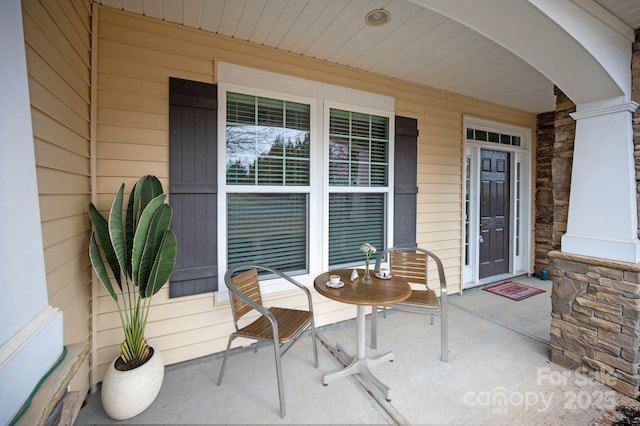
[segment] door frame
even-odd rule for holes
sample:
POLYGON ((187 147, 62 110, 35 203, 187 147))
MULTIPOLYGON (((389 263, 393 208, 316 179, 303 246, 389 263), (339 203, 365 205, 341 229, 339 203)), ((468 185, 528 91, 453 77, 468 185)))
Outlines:
POLYGON ((532 207, 531 192, 532 179, 531 166, 531 129, 472 117, 464 117, 463 124, 464 155, 463 162, 463 191, 462 249, 463 289, 469 288, 512 277, 531 273, 531 239, 532 207), (509 152, 510 207, 509 234, 509 266, 508 273, 479 279, 479 261, 478 263, 480 225, 479 221, 480 165, 480 154, 483 149, 487 150, 509 152), (469 128, 487 132, 518 137, 520 142, 516 145, 470 139, 466 135, 469 128))

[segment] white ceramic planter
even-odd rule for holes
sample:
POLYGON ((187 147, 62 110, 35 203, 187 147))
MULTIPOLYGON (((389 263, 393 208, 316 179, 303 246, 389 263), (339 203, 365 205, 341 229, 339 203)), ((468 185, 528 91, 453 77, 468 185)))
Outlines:
POLYGON ((141 366, 129 371, 120 371, 115 369, 115 360, 110 365, 103 379, 101 391, 101 399, 104 410, 113 420, 124 420, 135 416, 150 406, 157 396, 161 388, 164 376, 164 365, 161 352, 154 348, 154 353, 150 360, 141 366))

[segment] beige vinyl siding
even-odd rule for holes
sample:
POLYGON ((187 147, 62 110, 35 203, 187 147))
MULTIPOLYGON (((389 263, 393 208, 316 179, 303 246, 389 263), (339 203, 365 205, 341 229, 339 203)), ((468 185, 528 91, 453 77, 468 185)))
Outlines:
MULTIPOLYGON (((212 83, 216 81, 215 62, 221 61, 396 97, 396 114, 417 118, 419 122, 418 157, 418 193, 417 241, 443 258, 451 293, 461 289, 462 213, 463 116, 467 114, 529 127, 535 126, 535 115, 420 86, 314 60, 165 22, 130 14, 111 8, 97 6, 99 10, 98 37, 98 119, 96 193, 99 209, 108 210, 114 193, 122 181, 129 190, 139 175, 155 173, 166 187, 168 180, 168 82, 169 76, 212 83)), ((209 294, 169 299, 166 285, 154 299, 147 331, 148 341, 162 351, 166 365, 222 351, 233 328, 228 303, 215 302, 215 295, 209 294)), ((113 302, 100 285, 96 316, 97 347, 95 379, 100 381, 107 364, 117 356, 121 339, 120 325, 113 302)), ((314 292, 315 323, 322 325, 355 317, 356 307, 331 301, 314 292)), ((305 299, 294 292, 266 296, 267 303, 280 303, 290 306, 304 306, 305 299)))
MULTIPOLYGON (((437 110, 430 107, 422 116, 418 117, 419 123, 418 158, 417 182, 419 190, 417 197, 417 213, 416 240, 419 245, 427 248, 437 254, 443 262, 449 288, 449 294, 459 292, 462 284, 462 261, 461 257, 462 245, 462 176, 463 146, 461 137, 462 133, 462 120, 459 112, 437 110)), ((438 289, 438 276, 435 270, 435 265, 430 265, 429 282, 431 288, 438 289)))
MULTIPOLYGON (((48 297, 49 305, 62 310, 64 345, 90 341, 90 263, 87 255, 90 224, 87 215, 90 192, 89 184, 90 58, 90 1, 78 0, 60 2, 45 0, 23 0, 22 8, 35 154, 48 297)), ((72 389, 85 393, 89 388, 89 361, 87 360, 76 375, 71 384, 72 389)))

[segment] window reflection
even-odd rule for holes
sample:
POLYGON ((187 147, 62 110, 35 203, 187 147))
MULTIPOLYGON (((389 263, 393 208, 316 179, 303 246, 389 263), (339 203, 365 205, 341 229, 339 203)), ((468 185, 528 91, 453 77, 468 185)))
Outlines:
POLYGON ((227 98, 226 155, 227 184, 292 186, 299 185, 309 185, 310 143, 310 105, 229 92, 227 98))

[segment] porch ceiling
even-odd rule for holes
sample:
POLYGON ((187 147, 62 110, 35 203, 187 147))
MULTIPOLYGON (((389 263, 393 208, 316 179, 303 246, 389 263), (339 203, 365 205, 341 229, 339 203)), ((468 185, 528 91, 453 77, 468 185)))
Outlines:
MULTIPOLYGON (((302 55, 489 101, 536 113, 552 110, 555 106, 552 82, 520 58, 487 38, 457 22, 407 0, 316 0, 310 1, 256 0, 97 0, 103 5, 302 55), (372 27, 365 25, 364 18, 367 11, 382 7, 391 13, 391 21, 384 26, 372 27)), ((640 3, 627 0, 595 0, 630 28, 640 28, 640 3)), ((579 4, 590 0, 574 0, 579 4)))

